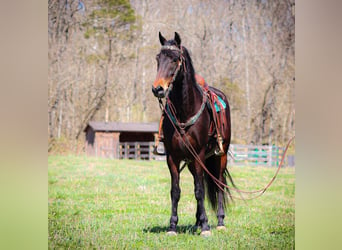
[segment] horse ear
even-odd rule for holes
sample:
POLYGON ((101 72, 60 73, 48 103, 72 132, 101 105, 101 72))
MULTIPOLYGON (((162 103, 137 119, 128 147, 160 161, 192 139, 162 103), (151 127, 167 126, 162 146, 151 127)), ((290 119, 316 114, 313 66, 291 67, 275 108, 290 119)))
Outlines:
POLYGON ((159 32, 159 38, 161 45, 164 45, 166 41, 166 39, 162 36, 160 30, 159 32))
POLYGON ((178 33, 176 32, 175 31, 175 35, 174 39, 176 42, 179 47, 181 44, 181 39, 178 33))

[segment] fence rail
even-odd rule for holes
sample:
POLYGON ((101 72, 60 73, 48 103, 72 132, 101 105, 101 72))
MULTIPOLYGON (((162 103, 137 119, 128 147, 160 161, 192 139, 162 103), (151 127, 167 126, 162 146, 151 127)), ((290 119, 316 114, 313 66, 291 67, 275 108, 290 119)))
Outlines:
POLYGON ((120 143, 118 148, 118 152, 117 154, 119 159, 127 159, 146 160, 165 160, 165 156, 161 156, 155 155, 153 154, 153 150, 154 142, 126 142, 124 143, 120 143))
POLYGON ((279 166, 280 162, 281 162, 281 158, 284 152, 284 148, 275 146, 251 145, 230 144, 230 149, 231 157, 228 157, 230 165, 243 165, 262 166, 266 166, 270 167, 275 166, 279 166))
MULTIPOLYGON (((274 146, 252 145, 230 144, 230 152, 228 156, 228 164, 238 166, 244 165, 255 166, 266 166, 270 167, 279 165, 285 148, 274 146)), ((153 150, 154 142, 125 142, 119 144, 118 149, 116 154, 118 159, 125 159, 148 160, 165 160, 165 156, 159 156, 153 154, 153 150)), ((284 166, 294 166, 294 155, 286 157, 284 166)), ((105 151, 112 152, 114 149, 109 149, 101 148, 105 151)))

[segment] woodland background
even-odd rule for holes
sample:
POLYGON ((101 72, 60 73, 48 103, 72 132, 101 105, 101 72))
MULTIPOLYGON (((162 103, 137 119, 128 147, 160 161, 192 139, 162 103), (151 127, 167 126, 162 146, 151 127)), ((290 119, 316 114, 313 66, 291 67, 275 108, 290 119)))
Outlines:
POLYGON ((158 34, 159 30, 168 39, 173 38, 175 30, 180 34, 183 44, 190 52, 196 72, 204 77, 208 84, 223 90, 230 102, 232 122, 232 143, 272 144, 283 145, 295 134, 295 0, 218 0, 208 1, 192 0, 170 1, 144 0, 83 0, 48 0, 48 131, 50 152, 82 152, 84 143, 84 128, 90 120, 132 122, 158 122, 161 114, 157 100, 151 92, 151 86, 156 75, 156 64, 155 57, 160 49, 158 34))

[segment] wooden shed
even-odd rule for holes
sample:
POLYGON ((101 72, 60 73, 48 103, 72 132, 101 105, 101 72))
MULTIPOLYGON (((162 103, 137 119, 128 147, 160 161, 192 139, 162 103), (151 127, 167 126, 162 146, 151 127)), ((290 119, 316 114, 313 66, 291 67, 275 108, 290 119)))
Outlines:
POLYGON ((100 122, 90 121, 85 130, 86 143, 85 147, 87 156, 93 156, 109 158, 120 158, 151 159, 151 148, 158 134, 158 123, 133 123, 111 122, 100 122))

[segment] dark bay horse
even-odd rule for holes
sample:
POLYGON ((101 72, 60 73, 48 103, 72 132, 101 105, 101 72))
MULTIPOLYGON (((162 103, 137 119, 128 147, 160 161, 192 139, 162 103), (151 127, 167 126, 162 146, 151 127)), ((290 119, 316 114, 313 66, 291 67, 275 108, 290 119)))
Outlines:
POLYGON ((152 87, 152 91, 156 97, 160 99, 165 97, 166 101, 165 109, 163 111, 165 118, 162 126, 168 167, 171 175, 171 192, 172 209, 168 234, 176 234, 176 228, 178 221, 178 217, 177 210, 181 192, 179 184, 180 174, 180 165, 181 161, 186 161, 189 169, 194 179, 194 191, 197 202, 196 221, 196 226, 201 227, 201 235, 211 235, 204 204, 205 192, 205 183, 206 185, 206 192, 212 208, 217 211, 217 218, 218 220, 217 229, 224 229, 225 206, 228 198, 225 194, 223 190, 227 191, 231 199, 229 190, 218 184, 211 177, 201 166, 201 161, 209 171, 209 172, 221 182, 225 184, 227 183, 226 177, 234 185, 227 168, 227 154, 231 137, 230 114, 229 104, 225 95, 220 91, 210 86, 208 90, 213 92, 221 98, 225 103, 225 126, 221 135, 223 140, 222 144, 224 153, 220 155, 215 154, 205 157, 209 146, 217 142, 209 135, 212 123, 214 111, 209 108, 207 95, 205 90, 196 83, 195 72, 192 61, 186 48, 182 46, 180 37, 176 31, 174 39, 167 41, 159 32, 159 39, 162 46, 160 52, 157 56, 157 75, 152 87))

